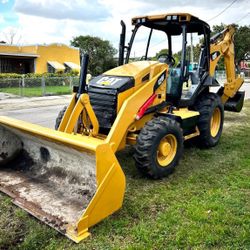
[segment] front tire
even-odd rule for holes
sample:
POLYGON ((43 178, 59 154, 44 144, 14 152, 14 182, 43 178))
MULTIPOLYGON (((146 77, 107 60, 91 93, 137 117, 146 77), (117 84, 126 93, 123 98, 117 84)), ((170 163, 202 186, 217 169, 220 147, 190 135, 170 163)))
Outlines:
POLYGON ((203 96, 202 96, 195 106, 195 109, 200 112, 200 116, 198 122, 198 128, 200 132, 200 136, 197 138, 198 142, 201 147, 207 147, 205 148, 213 147, 218 144, 220 138, 222 133, 224 120, 224 107, 221 101, 221 99, 217 94, 213 93, 209 93, 203 96))
POLYGON ((137 138, 137 142, 135 147, 135 151, 134 158, 137 169, 142 173, 154 179, 159 179, 168 175, 173 172, 174 168, 178 163, 182 155, 183 149, 183 133, 179 123, 177 121, 164 117, 157 117, 145 124, 137 138))
POLYGON ((58 113, 58 115, 56 119, 55 126, 55 130, 58 130, 59 127, 65 113, 67 108, 67 106, 64 106, 62 110, 58 113))

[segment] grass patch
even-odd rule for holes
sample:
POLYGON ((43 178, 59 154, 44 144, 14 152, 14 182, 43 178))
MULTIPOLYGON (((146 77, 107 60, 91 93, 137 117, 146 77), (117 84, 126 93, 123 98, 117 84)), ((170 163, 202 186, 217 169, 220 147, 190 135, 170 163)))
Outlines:
POLYGON ((23 96, 30 97, 34 96, 34 97, 38 96, 42 96, 43 94, 47 95, 57 95, 70 94, 72 91, 69 86, 46 86, 45 91, 45 93, 43 93, 42 88, 43 87, 26 87, 21 89, 17 87, 18 88, 0 88, 0 92, 23 96))
POLYGON ((0 249, 250 249, 250 126, 250 102, 248 101, 241 113, 225 113, 225 127, 219 145, 211 149, 202 150, 193 146, 186 145, 184 154, 180 163, 175 172, 169 177, 159 181, 148 180, 140 175, 134 167, 130 148, 118 154, 119 161, 124 170, 127 180, 127 186, 124 204, 121 210, 108 218, 91 229, 92 236, 77 245, 10 203, 10 199, 4 195, 0 193, 0 249))

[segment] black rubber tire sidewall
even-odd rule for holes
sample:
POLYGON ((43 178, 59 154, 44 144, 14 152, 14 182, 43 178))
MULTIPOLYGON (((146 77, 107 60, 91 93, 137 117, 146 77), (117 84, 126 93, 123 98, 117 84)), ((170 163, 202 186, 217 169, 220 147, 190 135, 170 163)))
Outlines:
POLYGON ((166 127, 165 131, 159 131, 159 135, 152 141, 152 146, 151 153, 153 157, 154 164, 152 164, 152 168, 154 168, 154 172, 161 176, 162 177, 166 176, 171 173, 173 172, 174 168, 177 164, 180 157, 181 157, 182 151, 182 146, 181 146, 183 143, 182 134, 180 134, 177 127, 172 126, 167 128, 166 127), (158 149, 160 142, 167 134, 171 134, 175 136, 177 143, 177 149, 176 154, 174 158, 170 164, 166 167, 162 167, 158 162, 157 157, 157 150, 155 149, 158 149))
POLYGON ((198 144, 202 147, 207 147, 205 148, 213 147, 217 145, 222 134, 224 119, 224 107, 219 96, 217 94, 213 93, 208 93, 200 99, 196 106, 196 110, 200 112, 200 116, 197 124, 200 132, 200 136, 198 138, 198 144), (211 134, 210 122, 214 112, 215 108, 219 108, 221 114, 221 118, 220 127, 218 132, 216 136, 214 138, 211 134))
POLYGON ((158 179, 166 176, 173 172, 174 169, 180 159, 182 155, 183 149, 183 133, 178 122, 164 117, 157 117, 151 121, 146 124, 138 136, 137 140, 140 145, 136 145, 135 149, 135 153, 134 157, 138 170, 144 174, 154 179, 158 179), (177 148, 175 156, 171 163, 167 167, 163 167, 158 163, 157 158, 157 150, 160 142, 167 134, 171 134, 175 136, 177 143, 177 148), (143 140, 146 143, 143 146, 143 140))
POLYGON ((67 106, 64 106, 62 110, 58 113, 58 115, 56 119, 55 126, 55 130, 58 130, 59 127, 65 113, 67 108, 67 106))

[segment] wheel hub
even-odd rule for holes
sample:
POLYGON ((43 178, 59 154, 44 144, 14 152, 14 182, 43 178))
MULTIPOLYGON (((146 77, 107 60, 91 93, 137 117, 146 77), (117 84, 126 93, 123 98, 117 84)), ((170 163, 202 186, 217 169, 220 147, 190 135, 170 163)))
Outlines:
POLYGON ((170 153, 171 149, 171 146, 169 142, 161 142, 159 148, 159 152, 163 155, 161 156, 166 156, 170 153))
POLYGON ((162 138, 158 147, 157 154, 157 160, 160 166, 163 167, 168 167, 169 165, 173 160, 176 154, 177 150, 177 141, 176 137, 172 134, 169 134, 162 138))
POLYGON ((211 116, 210 127, 210 131, 212 136, 215 137, 216 137, 220 129, 221 121, 221 112, 219 108, 217 107, 214 111, 212 117, 211 116))

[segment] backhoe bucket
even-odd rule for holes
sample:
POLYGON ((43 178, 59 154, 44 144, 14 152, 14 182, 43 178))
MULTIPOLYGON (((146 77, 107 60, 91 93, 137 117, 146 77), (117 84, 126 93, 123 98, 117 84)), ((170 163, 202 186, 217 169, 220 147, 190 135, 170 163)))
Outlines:
POLYGON ((239 112, 241 111, 244 104, 244 102, 245 92, 243 91, 237 91, 234 97, 233 98, 229 98, 225 104, 224 105, 224 110, 234 112, 239 112))
POLYGON ((103 140, 87 136, 76 134, 69 134, 10 118, 4 117, 0 117, 0 190, 12 197, 14 203, 76 242, 80 241, 89 235, 88 228, 97 223, 120 208, 122 205, 125 189, 125 177, 123 172, 110 145, 103 140))

